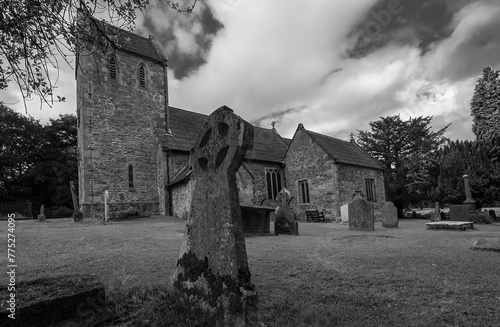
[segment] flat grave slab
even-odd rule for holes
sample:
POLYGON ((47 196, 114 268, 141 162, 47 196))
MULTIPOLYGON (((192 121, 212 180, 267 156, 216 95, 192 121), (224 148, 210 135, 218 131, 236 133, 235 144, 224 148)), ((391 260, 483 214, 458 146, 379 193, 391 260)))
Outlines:
POLYGON ((474 250, 492 251, 496 252, 500 252, 500 238, 478 238, 473 244, 471 248, 474 250))
POLYGON ((430 229, 444 229, 457 230, 461 230, 474 229, 473 224, 475 223, 468 221, 441 221, 437 222, 432 222, 426 223, 427 228, 430 229))
MULTIPOLYGON (((113 318, 112 312, 106 308, 106 303, 104 285, 95 278, 91 276, 69 275, 62 276, 43 278, 21 282, 17 285, 16 292, 16 297, 15 326, 46 326, 70 319, 92 318, 96 321, 103 321, 109 318, 113 318)), ((0 308, 0 326, 12 324, 13 320, 8 315, 12 313, 6 301, 2 301, 0 308)), ((1 294, 9 294, 6 289, 0 288, 1 294)))

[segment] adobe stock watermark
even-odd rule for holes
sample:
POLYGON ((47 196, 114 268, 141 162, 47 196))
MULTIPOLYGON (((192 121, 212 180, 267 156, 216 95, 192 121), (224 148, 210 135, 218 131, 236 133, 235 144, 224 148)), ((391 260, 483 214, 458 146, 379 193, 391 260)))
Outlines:
POLYGON ((393 22, 394 16, 402 13, 404 8, 400 0, 389 0, 385 9, 382 9, 377 11, 371 10, 369 14, 371 19, 363 25, 357 28, 357 32, 356 35, 359 35, 357 43, 355 47, 362 49, 369 45, 371 41, 377 39, 381 34, 384 28, 388 26, 393 22))

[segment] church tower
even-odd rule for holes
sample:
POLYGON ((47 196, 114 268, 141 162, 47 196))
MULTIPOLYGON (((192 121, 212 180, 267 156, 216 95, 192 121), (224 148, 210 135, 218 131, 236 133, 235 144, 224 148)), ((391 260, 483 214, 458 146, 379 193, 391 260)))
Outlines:
POLYGON ((86 217, 93 216, 104 216, 104 193, 108 191, 108 201, 111 214, 121 211, 130 210, 137 211, 140 215, 165 214, 165 189, 164 174, 166 165, 162 145, 168 130, 168 103, 167 60, 158 43, 153 37, 145 38, 127 31, 119 30, 117 37, 118 47, 110 57, 98 59, 92 55, 81 53, 77 73, 77 108, 78 130, 79 186, 79 197, 81 209, 86 217))

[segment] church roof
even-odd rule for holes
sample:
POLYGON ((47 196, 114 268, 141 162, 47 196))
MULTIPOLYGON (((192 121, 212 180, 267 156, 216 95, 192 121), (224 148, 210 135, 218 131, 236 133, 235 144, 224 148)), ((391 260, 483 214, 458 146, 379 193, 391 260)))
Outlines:
POLYGON ((333 159, 335 163, 339 163, 383 170, 384 168, 382 165, 355 143, 353 142, 341 140, 333 137, 317 133, 307 130, 300 124, 298 129, 302 128, 305 133, 333 159))
MULTIPOLYGON (((207 115, 197 113, 173 107, 169 107, 169 125, 171 133, 166 135, 166 139, 163 145, 167 150, 190 151, 194 145, 208 118, 207 115)), ((287 146, 286 139, 284 140, 275 130, 254 126, 254 142, 253 149, 246 154, 246 159, 255 160, 277 162, 282 162, 287 146)))
POLYGON ((167 62, 166 56, 161 49, 161 47, 154 38, 153 35, 147 38, 128 31, 122 29, 118 29, 117 36, 118 40, 119 50, 126 51, 157 62, 167 62))

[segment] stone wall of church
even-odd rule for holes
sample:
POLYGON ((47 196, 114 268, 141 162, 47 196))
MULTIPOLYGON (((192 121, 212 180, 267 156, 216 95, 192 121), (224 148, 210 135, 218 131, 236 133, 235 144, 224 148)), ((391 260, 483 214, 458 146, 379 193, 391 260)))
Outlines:
POLYGON ((337 189, 334 183, 334 171, 336 168, 331 158, 302 130, 298 130, 288 150, 285 158, 286 166, 285 170, 287 183, 287 187, 294 199, 294 205, 299 211, 298 215, 299 219, 305 219, 305 210, 310 209, 317 209, 325 212, 325 216, 330 218, 335 216, 335 212, 334 205, 336 198, 337 189), (309 203, 303 203, 299 198, 299 182, 307 182, 309 193, 309 203))
POLYGON ((169 151, 167 155, 168 165, 168 181, 172 181, 176 175, 186 167, 189 163, 189 152, 181 151, 169 151))
POLYGON ((337 200, 334 206, 336 217, 340 216, 340 206, 351 202, 356 191, 360 191, 362 196, 366 199, 367 197, 366 182, 367 178, 373 180, 375 191, 374 193, 375 199, 371 201, 375 204, 386 201, 383 171, 350 165, 335 165, 337 166, 335 179, 337 179, 337 200))
POLYGON ((273 199, 270 199, 269 195, 267 182, 266 177, 266 169, 275 169, 280 171, 281 184, 283 188, 285 185, 284 171, 282 165, 279 163, 273 162, 255 161, 245 160, 243 164, 248 172, 252 175, 253 189, 253 195, 260 194, 268 199, 264 204, 264 205, 273 207, 278 205, 278 202, 273 199))
POLYGON ((325 212, 325 217, 332 218, 340 217, 340 207, 352 200, 353 193, 358 190, 366 194, 365 179, 374 179, 376 202, 385 202, 385 192, 383 174, 382 170, 377 170, 351 165, 335 164, 331 157, 303 131, 299 128, 285 157, 287 186, 295 198, 294 204, 300 210, 299 218, 305 219, 305 209, 317 209, 325 212), (309 203, 301 203, 299 191, 299 183, 307 183, 309 194, 309 203))
POLYGON ((111 206, 134 209, 144 215, 161 213, 160 196, 159 190, 164 189, 164 183, 158 170, 162 165, 158 152, 160 151, 158 133, 164 133, 165 127, 166 77, 163 65, 123 52, 118 52, 116 56, 116 79, 111 79, 107 62, 100 62, 82 54, 77 77, 77 97, 80 203, 85 216, 102 215, 102 207, 104 191, 109 191, 111 206), (141 64, 145 69, 145 88, 139 85, 139 68, 141 64))

